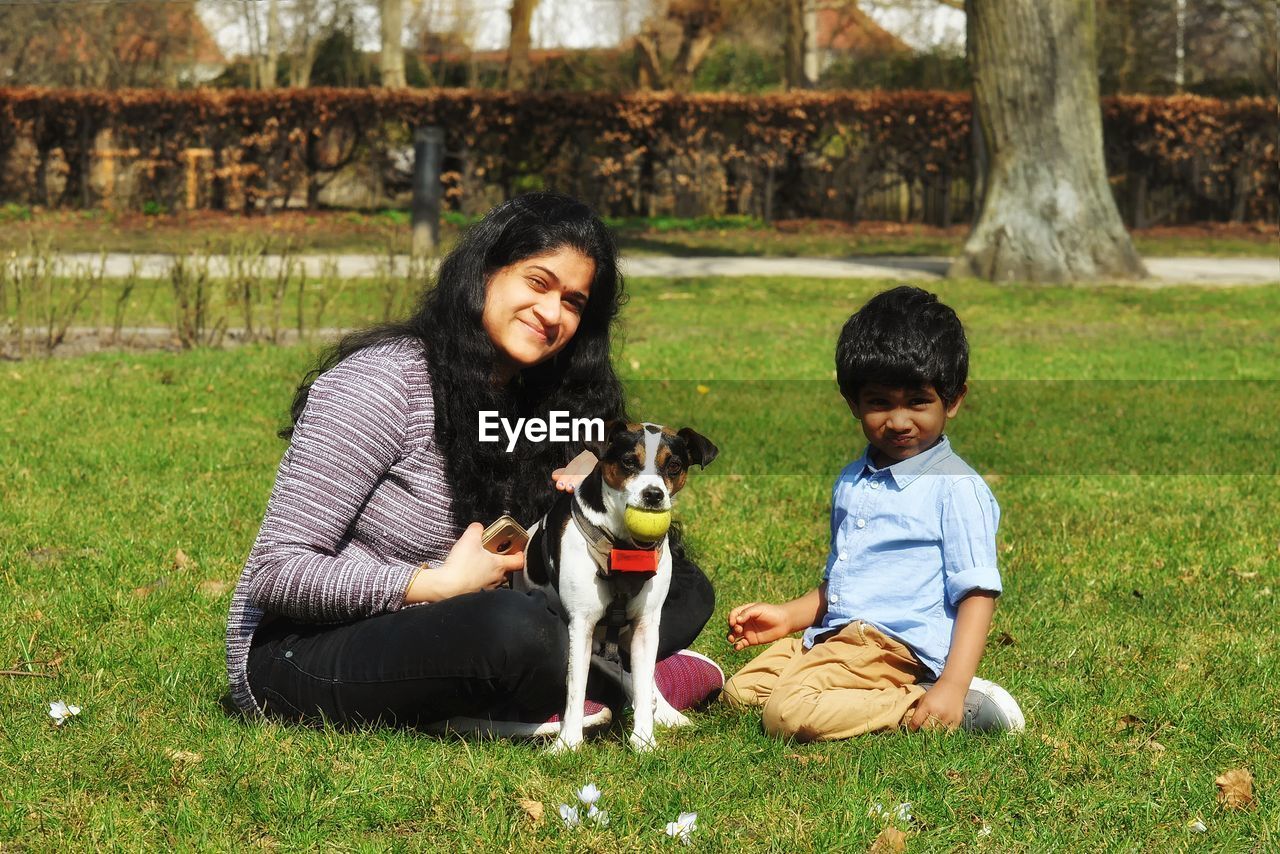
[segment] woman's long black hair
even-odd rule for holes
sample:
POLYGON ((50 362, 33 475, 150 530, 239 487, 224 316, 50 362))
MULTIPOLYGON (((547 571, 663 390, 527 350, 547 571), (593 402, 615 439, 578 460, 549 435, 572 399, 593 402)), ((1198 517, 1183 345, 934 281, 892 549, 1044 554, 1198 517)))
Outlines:
MULTIPOLYGON (((548 417, 552 410, 568 411, 571 417, 613 419, 626 415, 621 386, 610 361, 610 331, 624 299, 614 238, 598 216, 585 204, 562 194, 543 192, 519 196, 496 207, 469 231, 441 264, 434 286, 425 292, 415 313, 405 321, 381 325, 347 335, 325 355, 296 391, 292 406, 292 424, 298 423, 314 379, 354 352, 390 340, 408 337, 420 341, 428 358, 435 410, 435 435, 444 457, 451 487, 453 518, 460 524, 491 521, 506 511, 526 525, 541 517, 554 498, 549 474, 581 451, 581 445, 520 442, 512 453, 505 452, 507 442, 479 443, 478 410, 497 410, 506 418, 548 417), (594 261, 595 272, 576 334, 554 359, 522 371, 505 387, 494 382, 499 353, 481 324, 487 286, 495 272, 529 257, 569 247, 594 261)), ((287 439, 292 433, 292 425, 280 433, 287 439)))

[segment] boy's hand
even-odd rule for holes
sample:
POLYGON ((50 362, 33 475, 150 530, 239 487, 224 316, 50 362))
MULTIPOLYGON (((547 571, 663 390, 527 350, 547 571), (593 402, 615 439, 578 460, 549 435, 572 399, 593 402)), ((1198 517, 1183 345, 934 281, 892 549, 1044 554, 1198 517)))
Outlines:
POLYGON ((968 687, 941 680, 930 688, 914 708, 908 727, 911 731, 924 730, 928 731, 937 730, 952 731, 959 727, 963 721, 964 704, 968 687))
POLYGON ((731 611, 728 617, 729 631, 728 640, 736 651, 752 646, 770 642, 790 634, 789 616, 782 606, 765 603, 753 602, 738 606, 731 611))

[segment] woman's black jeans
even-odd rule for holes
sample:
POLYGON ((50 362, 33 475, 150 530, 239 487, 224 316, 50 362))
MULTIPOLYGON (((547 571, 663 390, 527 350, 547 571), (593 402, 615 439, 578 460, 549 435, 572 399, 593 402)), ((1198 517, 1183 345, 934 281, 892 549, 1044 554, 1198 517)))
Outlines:
MULTIPOLYGON (((307 624, 279 617, 257 630, 249 656, 248 673, 252 692, 271 717, 346 726, 377 723, 414 728, 456 716, 498 715, 513 708, 532 713, 563 712, 567 662, 567 626, 542 592, 525 593, 501 589, 474 593, 343 624, 307 624)), ((714 589, 700 569, 681 555, 673 555, 673 576, 660 623, 659 658, 691 645, 714 612, 714 589)), ((602 684, 598 690, 614 693, 605 699, 617 703, 616 689, 602 684)))

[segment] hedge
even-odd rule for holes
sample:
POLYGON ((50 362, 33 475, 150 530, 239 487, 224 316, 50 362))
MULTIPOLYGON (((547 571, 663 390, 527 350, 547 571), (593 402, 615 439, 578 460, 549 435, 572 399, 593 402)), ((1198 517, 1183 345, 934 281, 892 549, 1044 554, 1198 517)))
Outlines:
MULTIPOLYGON (((445 190, 449 207, 473 213, 526 188, 551 187, 576 194, 610 215, 712 215, 736 213, 766 217, 883 218, 886 203, 894 217, 946 224, 971 213, 972 138, 969 95, 943 92, 826 92, 760 96, 643 94, 514 93, 470 90, 303 89, 270 91, 97 91, 0 88, 0 201, 69 208, 104 205, 262 209, 320 204, 339 178, 373 185, 373 197, 394 201, 408 191, 413 128, 433 124, 446 129, 445 190)), ((1108 168, 1121 209, 1132 223, 1276 219, 1278 212, 1277 101, 1259 98, 1225 101, 1188 97, 1110 97, 1102 102, 1108 168)))

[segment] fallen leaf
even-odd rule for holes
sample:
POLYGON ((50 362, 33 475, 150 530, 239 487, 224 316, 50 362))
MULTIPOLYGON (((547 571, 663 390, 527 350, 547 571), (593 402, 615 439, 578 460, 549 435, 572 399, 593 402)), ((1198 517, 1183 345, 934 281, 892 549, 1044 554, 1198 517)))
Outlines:
POLYGON ((1140 717, 1130 714, 1126 714, 1119 718, 1115 727, 1115 731, 1119 732, 1145 724, 1147 722, 1140 717))
POLYGON ((1254 571, 1232 571, 1239 578, 1243 580, 1250 580, 1258 577, 1260 572, 1254 571))
POLYGON ((821 764, 827 762, 828 756, 817 754, 805 754, 793 753, 786 756, 791 759, 802 765, 813 763, 821 764))
POLYGON ((180 570, 185 570, 194 566, 194 561, 180 548, 175 551, 173 559, 173 567, 180 570))
POLYGON ((169 576, 162 576, 142 586, 136 588, 132 591, 134 596, 140 598, 145 598, 157 590, 167 587, 169 583, 169 576))
POLYGON ((870 854, 897 854, 906 850, 906 833, 892 826, 887 826, 878 835, 868 850, 870 854))
POLYGON ((524 812, 531 823, 535 825, 540 824, 544 816, 545 808, 543 803, 535 800, 521 798, 516 800, 520 807, 524 812))
POLYGON ((1215 781, 1218 788, 1217 797, 1218 803, 1228 810, 1242 810, 1251 808, 1255 803, 1252 792, 1252 773, 1245 769, 1233 769, 1218 776, 1215 781))
POLYGON ((1042 734, 1040 737, 1042 742, 1056 751, 1061 752, 1069 752, 1070 746, 1067 742, 1042 734))
POLYGON ((1166 750, 1165 746, 1154 739, 1147 742, 1145 746, 1147 750, 1157 754, 1165 752, 1166 750))
POLYGON ((1175 665, 1175 669, 1182 672, 1186 672, 1190 669, 1190 665, 1185 662, 1177 662, 1175 665))
POLYGON ((709 393, 711 389, 705 385, 700 384, 696 386, 696 391, 700 394, 705 395, 709 393))
POLYGON ((68 554, 68 549, 49 547, 44 547, 28 551, 27 555, 32 562, 37 565, 46 565, 60 561, 68 554))
POLYGON ((171 750, 167 752, 168 757, 175 763, 185 765, 200 763, 203 759, 201 754, 188 751, 171 750))
POLYGON ((197 586, 199 592, 212 598, 216 598, 221 596, 229 590, 231 586, 229 582, 214 579, 211 579, 200 582, 197 586))

